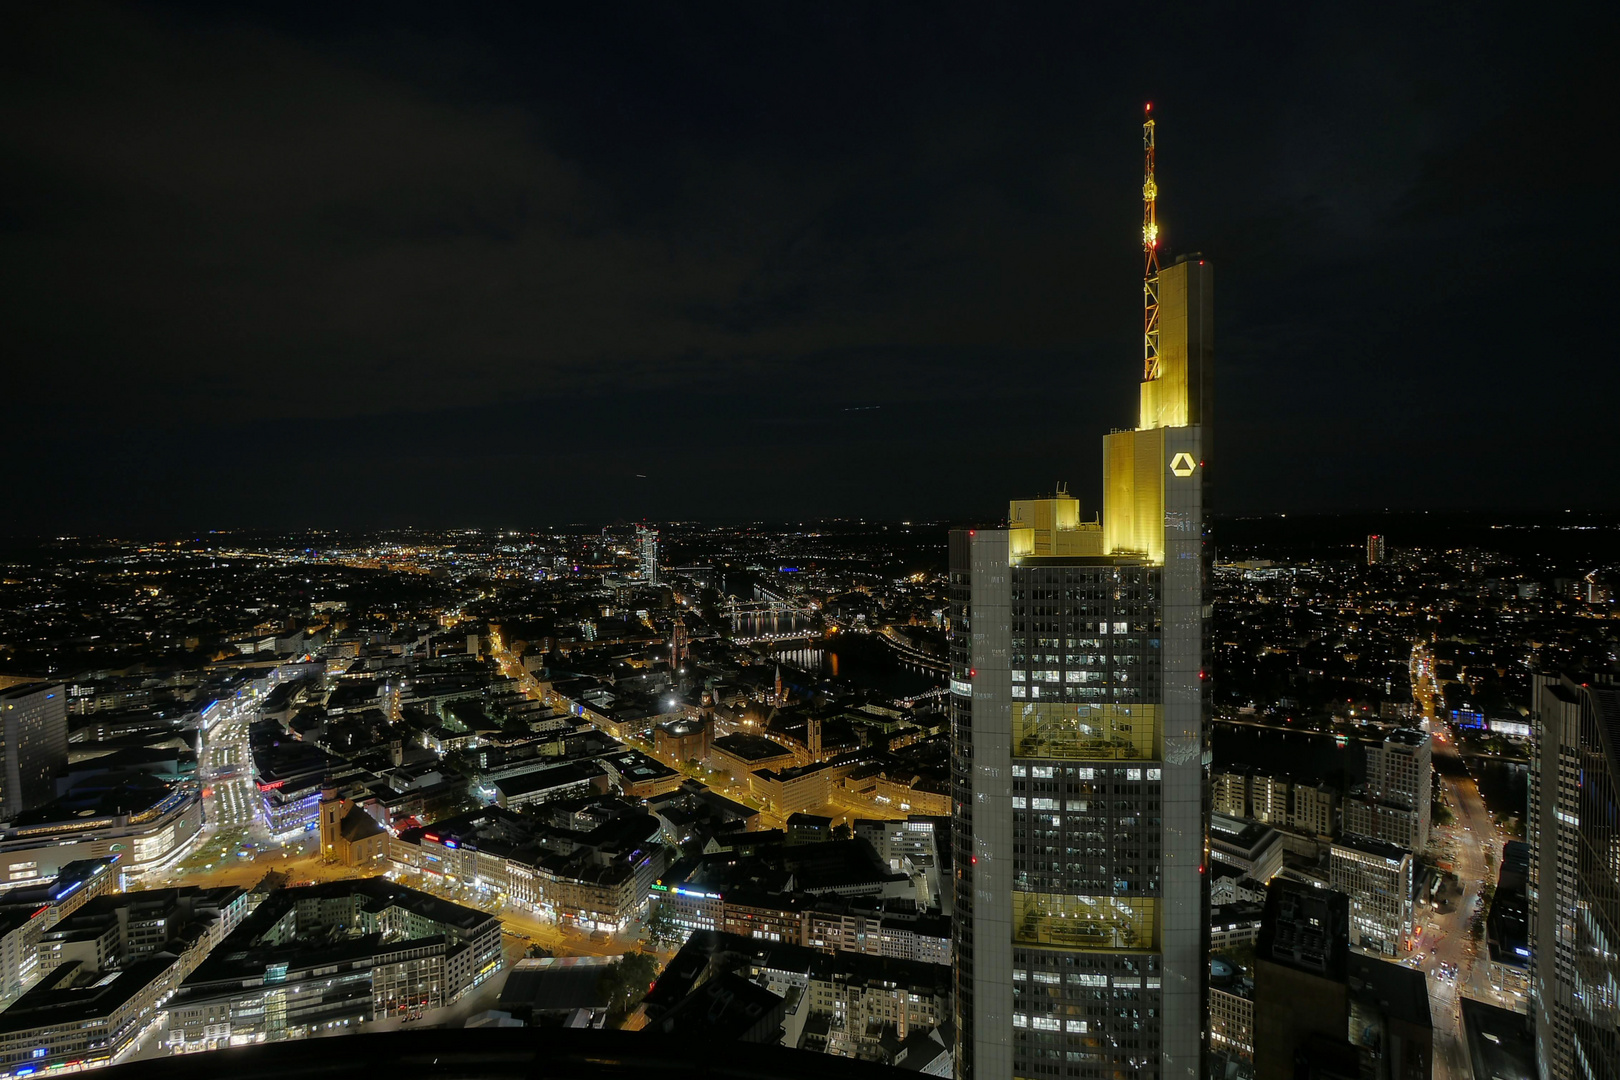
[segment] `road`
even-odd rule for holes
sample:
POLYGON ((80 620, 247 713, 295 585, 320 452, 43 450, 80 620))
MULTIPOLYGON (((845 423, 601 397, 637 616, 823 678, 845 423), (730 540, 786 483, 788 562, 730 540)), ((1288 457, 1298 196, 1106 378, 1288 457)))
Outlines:
POLYGON ((1471 1076, 1461 1038, 1459 998, 1465 996, 1523 1012, 1526 1002, 1498 991, 1491 981, 1488 945, 1471 937, 1468 924, 1482 905, 1485 886, 1495 882, 1504 842, 1457 747, 1455 733, 1436 716, 1435 707, 1441 697, 1427 650, 1420 644, 1414 647, 1412 670, 1414 695, 1432 739, 1434 768, 1440 779, 1443 800, 1456 817, 1452 825, 1432 829, 1431 852, 1456 873, 1463 895, 1437 910, 1420 901, 1415 918, 1424 927, 1413 959, 1428 978, 1434 1038, 1433 1080, 1467 1080, 1471 1076), (1442 972, 1448 967, 1456 973, 1449 977, 1442 972))
POLYGON ((223 703, 224 715, 203 735, 197 777, 202 789, 202 827, 195 839, 182 850, 174 862, 149 875, 146 885, 251 883, 263 875, 264 868, 255 864, 280 853, 270 851, 259 818, 260 797, 254 780, 248 729, 256 714, 247 702, 223 703))
POLYGON ((494 659, 503 675, 516 681, 522 692, 535 701, 541 701, 543 697, 541 685, 537 677, 520 663, 506 646, 503 637, 498 631, 492 630, 489 636, 490 646, 490 657, 494 659))

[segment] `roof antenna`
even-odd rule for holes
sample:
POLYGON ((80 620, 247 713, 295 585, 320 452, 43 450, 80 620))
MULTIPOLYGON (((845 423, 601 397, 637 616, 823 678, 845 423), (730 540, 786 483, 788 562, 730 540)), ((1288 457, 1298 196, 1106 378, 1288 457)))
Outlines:
POLYGON ((1144 147, 1143 219, 1142 234, 1144 253, 1144 368, 1143 381, 1152 381, 1160 377, 1158 309, 1158 226, 1156 218, 1156 203, 1158 191, 1155 176, 1155 126, 1150 103, 1145 108, 1143 129, 1144 147))

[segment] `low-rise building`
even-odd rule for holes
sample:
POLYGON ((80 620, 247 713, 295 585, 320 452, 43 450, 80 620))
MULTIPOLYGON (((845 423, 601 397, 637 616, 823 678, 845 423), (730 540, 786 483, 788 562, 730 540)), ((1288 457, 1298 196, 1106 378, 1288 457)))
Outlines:
POLYGON ((312 744, 298 740, 274 722, 261 721, 252 727, 251 750, 264 821, 273 835, 284 836, 316 830, 319 826, 319 807, 323 791, 337 773, 357 771, 343 761, 312 744))
POLYGON ((712 740, 708 759, 709 767, 715 771, 729 775, 734 781, 746 783, 751 773, 757 770, 773 770, 789 768, 797 763, 792 749, 763 736, 739 732, 735 732, 712 740))
POLYGON ((949 966, 888 959, 874 959, 850 953, 834 954, 834 963, 812 971, 808 994, 812 1016, 821 1015, 829 1019, 825 1037, 825 1053, 874 1060, 883 1059, 882 1042, 887 1035, 903 1041, 914 1033, 934 1029, 951 1018, 951 970, 949 966))
POLYGON ((485 893, 496 894, 566 925, 617 932, 645 913, 653 885, 665 868, 665 853, 659 821, 625 801, 610 797, 552 801, 544 808, 550 816, 522 815, 491 807, 404 831, 390 843, 389 858, 396 872, 445 883, 468 885, 485 893))
POLYGON ((654 751, 661 758, 678 762, 701 762, 708 758, 713 725, 707 720, 699 719, 681 718, 657 725, 653 731, 654 751))
POLYGON ((46 930, 39 945, 40 967, 46 971, 67 963, 79 963, 84 970, 111 970, 160 955, 175 957, 171 988, 192 971, 246 917, 250 894, 238 887, 203 888, 188 886, 100 896, 46 930))
POLYGON ((176 958, 164 955, 106 972, 73 962, 60 965, 0 1014, 0 1077, 32 1076, 117 1063, 130 1055, 154 1030, 164 998, 172 989, 176 958))
MULTIPOLYGON (((703 932, 694 934, 668 966, 645 1002, 650 1029, 657 1030, 663 1017, 689 1009, 694 994, 701 995, 703 987, 723 975, 735 975, 786 1000, 785 1018, 780 1026, 783 1043, 809 1050, 875 1061, 894 1062, 900 1046, 915 1035, 933 1032, 950 1022, 951 967, 847 952, 830 952, 722 933, 703 932)), ((938 1061, 939 1053, 919 1055, 917 1065, 938 1061)))
POLYGON ((1253 945, 1258 938, 1264 908, 1261 904, 1240 902, 1210 907, 1210 950, 1217 951, 1253 945))
POLYGON ((933 964, 951 964, 951 932, 949 920, 941 915, 892 912, 856 900, 819 902, 805 913, 801 944, 814 948, 839 952, 853 952, 933 964))
POLYGON ((1257 822, 1213 814, 1210 823, 1210 854, 1212 859, 1239 868, 1248 876, 1262 883, 1267 882, 1282 868, 1284 849, 1280 836, 1275 829, 1257 822))
POLYGON ((144 774, 112 789, 94 806, 71 807, 55 802, 21 817, 0 832, 0 876, 13 885, 40 883, 57 877, 69 863, 115 859, 126 882, 159 873, 187 850, 200 829, 202 812, 199 787, 191 781, 168 785, 144 774))
POLYGON ((500 918, 377 878, 277 890, 269 895, 183 983, 169 1005, 169 1044, 173 1050, 188 1051, 315 1035, 385 1017, 411 1017, 453 1002, 500 970, 503 962, 500 918))
POLYGON ((626 798, 644 800, 673 791, 681 786, 685 778, 681 773, 644 754, 634 750, 624 750, 596 760, 605 769, 615 788, 626 798))
POLYGON ((40 963, 39 946, 46 932, 91 900, 109 893, 118 887, 115 858, 70 863, 51 881, 10 890, 0 896, 0 1008, 4 1008, 52 969, 40 963))
POLYGON ((351 799, 339 796, 334 790, 326 789, 320 805, 320 842, 323 859, 350 868, 381 865, 386 858, 390 838, 387 829, 374 817, 351 799))
POLYGON ((490 797, 495 804, 503 809, 515 810, 522 807, 605 792, 609 783, 608 773, 598 764, 589 760, 542 766, 491 781, 489 785, 490 797))

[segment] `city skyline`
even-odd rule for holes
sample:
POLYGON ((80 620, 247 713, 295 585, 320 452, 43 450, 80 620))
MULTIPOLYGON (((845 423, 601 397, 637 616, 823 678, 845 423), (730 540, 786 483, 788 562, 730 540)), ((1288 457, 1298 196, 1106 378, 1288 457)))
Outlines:
POLYGON ((284 1076, 378 1066, 540 1079, 709 1067, 741 1077, 912 1075, 951 1080, 1620 1080, 1620 483, 1610 465, 1616 375, 1581 299, 1614 291, 1619 215, 1598 170, 1568 164, 1617 109, 1595 66, 1566 63, 1567 18, 1425 7, 1380 20, 1342 9, 1166 4, 1147 9, 658 6, 560 10, 401 3, 378 12, 247 0, 72 0, 0 12, 0 320, 8 352, 0 445, 14 478, 0 522, 0 1080, 220 1072, 284 1076))
POLYGON ((1181 199, 1161 224, 1168 251, 1221 250, 1232 284, 1221 513, 1464 506, 1507 509, 1617 505, 1598 404, 1612 396, 1612 366, 1594 364, 1582 395, 1529 375, 1535 357, 1583 355, 1584 323, 1555 316, 1572 266, 1595 296, 1608 292, 1614 212, 1592 171, 1563 169, 1563 147, 1606 125, 1612 103, 1583 68, 1556 64, 1559 25, 1425 13, 1385 26, 1326 11, 1159 9, 1139 20, 1063 14, 998 24, 967 8, 820 16, 758 11, 724 20, 670 9, 614 22, 396 7, 385 24, 277 5, 18 8, 5 16, 16 59, 6 66, 0 247, 13 400, 0 445, 30 468, 7 510, 7 533, 524 524, 530 506, 546 521, 891 515, 966 520, 996 512, 1000 492, 1064 481, 1094 502, 1080 454, 1130 403, 1122 391, 1062 414, 1037 400, 1040 446, 941 439, 944 417, 1058 372, 1071 387, 1098 384, 1136 351, 1125 246, 1136 227, 1134 143, 1118 130, 1148 100, 1176 123, 1159 151, 1162 179, 1181 199))
MULTIPOLYGON (((0 553, 0 707, 21 810, 0 823, 2 1075, 344 1031, 394 1031, 416 1019, 472 1029, 561 1022, 542 999, 709 1048, 715 1035, 864 1058, 945 1076, 955 1067, 951 960, 980 899, 955 905, 951 717, 963 682, 994 689, 993 664, 956 679, 948 659, 958 583, 928 558, 937 525, 827 528, 661 526, 654 583, 636 530, 287 537, 218 536, 178 543, 60 540, 0 553), (320 997, 331 931, 302 918, 304 897, 360 913, 340 1001, 320 997), (291 901, 299 908, 293 964, 241 913, 291 901), (470 943, 436 945, 418 916, 478 937, 498 914, 505 948, 494 971, 470 943), (64 1007, 108 1026, 86 1060, 80 1030, 51 1020, 64 1007), (372 891, 384 873, 402 888, 403 922, 372 891), (263 965, 265 985, 244 987, 234 964, 263 965)), ((1609 552, 1571 563, 1511 528, 1392 543, 1369 565, 1363 535, 1301 549, 1270 519, 1212 570, 1208 750, 1179 768, 1213 769, 1208 922, 1210 1047, 1241 1078, 1294 1055, 1267 1020, 1276 987, 1256 954, 1278 888, 1344 896, 1348 966, 1312 983, 1308 1052, 1329 1068, 1411 1059, 1407 1076, 1463 1080, 1482 1043, 1529 1055, 1524 1011, 1551 997, 1550 969, 1532 983, 1536 873, 1546 883, 1549 860, 1513 838, 1603 818, 1525 790, 1522 759, 1534 753, 1539 672, 1611 671, 1620 655, 1609 552), (1433 766, 1430 842, 1399 822, 1433 766)), ((1109 607, 1108 631, 1024 669, 1020 740, 1026 847, 1057 817, 1066 842, 1103 824, 1104 840, 1057 874, 1024 850, 1021 937, 1012 1032, 1075 1036, 1057 1069, 1085 1074, 1104 1026, 1118 1037, 1182 965, 1156 965, 1141 935, 1172 926, 1169 894, 1154 912, 1150 790, 1167 782, 1150 743, 1172 710, 1108 700, 1167 689, 1147 631, 1157 599, 1065 580, 1033 589, 1098 594, 1063 607, 1109 607), (1135 913, 1092 925, 1066 908, 1104 894, 1135 913), (1097 720, 1138 752, 1108 761, 1097 720), (1088 737, 1066 713, 1102 701, 1088 737), (1138 935, 1110 950, 1098 930, 1138 935)), ((1018 500, 1010 516, 1040 524, 1084 524, 1071 499, 1018 500)), ((1097 526, 1018 533, 1041 550, 1102 544, 1097 526)), ((1063 555, 1021 558, 1024 576, 1095 575, 1063 555)), ((990 975, 987 934, 976 933, 961 973, 990 975)), ((1000 849, 976 819, 966 870, 1000 849)), ((1120 573, 1155 578, 1151 556, 1114 555, 1120 573)), ((994 748, 979 740, 959 749, 994 773, 994 748)), ((442 1035, 485 1049, 499 1036, 469 1030, 442 1035)), ((1489 1075, 1533 1079, 1510 1061, 1489 1075)))

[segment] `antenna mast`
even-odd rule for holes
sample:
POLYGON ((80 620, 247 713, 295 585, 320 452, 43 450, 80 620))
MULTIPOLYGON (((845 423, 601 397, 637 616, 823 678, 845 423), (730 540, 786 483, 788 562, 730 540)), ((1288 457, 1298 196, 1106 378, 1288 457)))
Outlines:
POLYGON ((1142 232, 1145 264, 1143 296, 1144 306, 1144 370, 1143 381, 1152 381, 1159 377, 1158 277, 1159 267, 1157 252, 1158 230, 1156 219, 1156 202, 1158 191, 1155 179, 1155 122, 1151 115, 1151 103, 1146 105, 1143 129, 1145 163, 1143 191, 1143 223, 1142 232))

